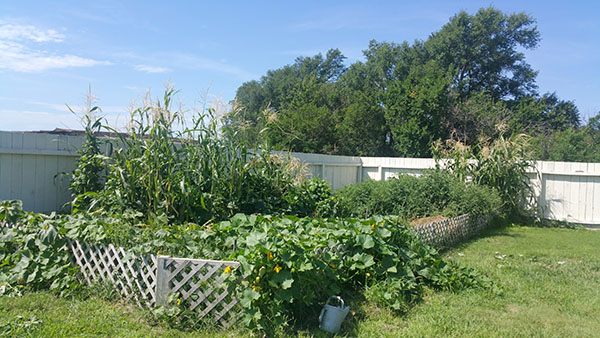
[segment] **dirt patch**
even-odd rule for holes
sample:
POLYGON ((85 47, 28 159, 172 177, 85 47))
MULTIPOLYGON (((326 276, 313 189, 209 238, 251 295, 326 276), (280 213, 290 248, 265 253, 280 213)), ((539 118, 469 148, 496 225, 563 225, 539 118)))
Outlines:
POLYGON ((440 215, 436 216, 433 216, 416 219, 415 219, 410 222, 411 226, 415 226, 422 225, 434 222, 441 221, 446 219, 448 218, 440 215))

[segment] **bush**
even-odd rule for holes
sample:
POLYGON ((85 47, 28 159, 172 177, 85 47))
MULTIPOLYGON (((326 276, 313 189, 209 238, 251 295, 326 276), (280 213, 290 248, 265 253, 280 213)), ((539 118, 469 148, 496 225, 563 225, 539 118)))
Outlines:
POLYGON ((472 183, 465 183, 448 172, 443 170, 430 170, 420 177, 404 175, 385 181, 366 181, 359 184, 346 187, 336 192, 335 197, 339 201, 338 214, 343 217, 370 217, 374 215, 395 215, 410 219, 439 215, 454 217, 462 214, 481 215, 486 215, 498 209, 502 203, 497 193, 492 189, 476 185, 472 183))
POLYGON ((290 214, 300 216, 325 217, 332 216, 335 212, 336 205, 333 196, 333 192, 328 182, 318 178, 311 178, 313 179, 303 181, 293 193, 289 195, 290 210, 290 214))

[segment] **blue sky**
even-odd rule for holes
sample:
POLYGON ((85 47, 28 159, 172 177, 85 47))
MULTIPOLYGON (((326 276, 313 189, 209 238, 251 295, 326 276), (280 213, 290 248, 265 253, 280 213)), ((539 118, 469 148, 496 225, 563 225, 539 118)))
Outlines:
POLYGON ((600 1, 430 1, 426 2, 388 1, 300 1, 294 2, 272 1, 212 1, 5 1, 0 1, 0 130, 47 130, 57 128, 80 128, 79 119, 67 110, 65 104, 81 109, 89 84, 109 122, 121 128, 127 121, 127 110, 132 101, 150 89, 153 97, 161 96, 166 81, 179 90, 178 99, 188 110, 208 99, 226 102, 234 98, 236 90, 243 82, 259 78, 267 71, 293 62, 297 56, 309 56, 338 47, 348 58, 348 63, 361 59, 370 39, 399 42, 425 39, 462 9, 474 14, 478 8, 491 5, 509 13, 524 11, 536 19, 542 39, 538 49, 525 52, 528 61, 539 73, 537 81, 540 92, 556 92, 560 98, 575 101, 584 119, 600 111, 600 1))

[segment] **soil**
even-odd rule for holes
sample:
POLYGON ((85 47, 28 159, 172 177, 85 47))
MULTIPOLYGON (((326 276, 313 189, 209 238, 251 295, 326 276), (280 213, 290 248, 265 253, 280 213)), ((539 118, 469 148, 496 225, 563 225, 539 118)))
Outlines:
POLYGON ((440 215, 436 216, 433 216, 416 219, 415 219, 410 222, 411 226, 415 226, 422 225, 447 219, 448 218, 440 215))

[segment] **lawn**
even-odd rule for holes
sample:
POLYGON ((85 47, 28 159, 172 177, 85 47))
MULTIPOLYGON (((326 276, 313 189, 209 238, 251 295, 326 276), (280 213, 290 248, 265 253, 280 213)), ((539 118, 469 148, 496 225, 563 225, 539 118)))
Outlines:
MULTIPOLYGON (((510 226, 505 228, 490 230, 457 248, 446 252, 446 256, 476 269, 496 282, 498 290, 467 290, 456 293, 446 292, 428 293, 424 300, 402 316, 380 309, 366 302, 350 302, 354 313, 344 324, 342 335, 367 337, 428 336, 521 336, 526 337, 545 336, 597 336, 600 326, 600 231, 510 226)), ((97 297, 69 300, 55 297, 48 293, 40 292, 17 298, 0 298, 0 334, 43 336, 173 336, 227 336, 248 335, 244 330, 227 333, 203 331, 191 333, 169 328, 164 324, 154 324, 149 314, 122 303, 106 301, 97 297)), ((301 329, 298 336, 327 336, 317 329, 305 330, 301 329)))

